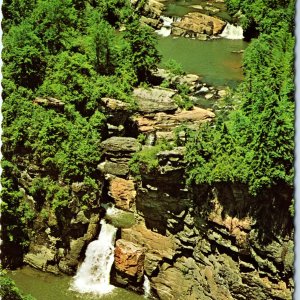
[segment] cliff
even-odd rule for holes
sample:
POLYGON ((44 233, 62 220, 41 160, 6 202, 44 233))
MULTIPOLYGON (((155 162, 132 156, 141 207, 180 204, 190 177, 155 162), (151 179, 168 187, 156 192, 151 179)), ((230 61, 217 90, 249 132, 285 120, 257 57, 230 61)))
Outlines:
MULTIPOLYGON (((134 178, 130 169, 130 161, 134 153, 141 151, 151 152, 160 141, 168 139, 171 146, 175 138, 174 130, 183 124, 195 129, 203 122, 211 121, 214 117, 213 112, 196 107, 188 111, 180 109, 174 101, 176 90, 154 89, 136 89, 134 94, 137 101, 137 107, 133 112, 129 107, 114 99, 103 99, 105 113, 109 113, 107 139, 101 143, 102 159, 98 166, 98 178, 102 188, 94 190, 83 183, 73 183, 70 187, 72 197, 64 209, 54 214, 49 207, 49 203, 45 201, 34 222, 29 252, 25 255, 24 262, 47 272, 74 274, 78 264, 84 257, 85 250, 89 242, 96 238, 100 228, 99 221, 105 214, 105 203, 112 203, 126 214, 125 218, 122 222, 112 215, 105 217, 119 228, 116 244, 115 259, 111 280, 114 284, 141 292, 145 274, 150 279, 153 298, 165 299, 292 299, 293 281, 293 225, 287 207, 282 207, 283 199, 291 195, 280 188, 266 191, 257 197, 250 196, 245 185, 222 182, 210 185, 195 185, 187 187, 185 181, 184 147, 173 146, 168 149, 155 151, 156 163, 150 167, 146 161, 141 160, 138 164, 140 176, 134 178), (112 130, 117 123, 121 131, 112 130), (83 206, 82 198, 86 199, 83 206)), ((34 175, 27 170, 22 173, 24 190, 27 190, 34 175)))

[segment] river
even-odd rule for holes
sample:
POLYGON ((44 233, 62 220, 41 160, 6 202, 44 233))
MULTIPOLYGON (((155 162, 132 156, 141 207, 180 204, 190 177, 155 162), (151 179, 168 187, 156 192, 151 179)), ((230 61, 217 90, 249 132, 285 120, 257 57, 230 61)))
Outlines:
POLYGON ((248 43, 247 43, 242 40, 231 40, 223 38, 220 38, 207 41, 203 41, 181 37, 175 38, 171 36, 166 37, 160 37, 158 41, 158 48, 162 56, 162 67, 168 60, 173 59, 182 65, 184 71, 188 73, 193 73, 201 76, 203 81, 211 85, 218 86, 222 86, 226 85, 234 88, 243 78, 242 63, 242 53, 235 53, 235 52, 246 49, 248 43))
POLYGON ((175 16, 182 17, 188 13, 196 11, 203 13, 209 14, 213 13, 216 16, 231 23, 232 19, 227 12, 225 3, 220 1, 212 3, 212 1, 202 0, 167 0, 163 2, 166 7, 164 14, 167 16, 175 16))
POLYGON ((137 300, 146 299, 141 295, 137 294, 121 288, 115 288, 111 293, 104 296, 94 296, 86 294, 81 294, 68 290, 73 277, 67 276, 58 276, 48 273, 39 271, 27 266, 20 269, 8 272, 9 277, 13 279, 17 285, 24 294, 30 294, 38 300, 73 300, 77 299, 88 300, 137 300))
MULTIPOLYGON (((243 80, 242 61, 242 52, 249 44, 241 39, 228 39, 218 37, 214 39, 205 41, 181 37, 167 36, 159 36, 158 43, 158 48, 162 57, 161 68, 168 60, 173 59, 180 64, 185 72, 192 73, 202 76, 202 81, 214 86, 224 86, 235 87, 243 80)), ((171 18, 170 20, 181 17, 190 12, 198 12, 213 15, 229 22, 233 22, 232 21, 226 10, 225 3, 219 1, 214 3, 202 0, 168 0, 164 2, 166 7, 163 13, 166 16, 171 18), (214 9, 218 10, 213 12, 209 11, 214 9)))

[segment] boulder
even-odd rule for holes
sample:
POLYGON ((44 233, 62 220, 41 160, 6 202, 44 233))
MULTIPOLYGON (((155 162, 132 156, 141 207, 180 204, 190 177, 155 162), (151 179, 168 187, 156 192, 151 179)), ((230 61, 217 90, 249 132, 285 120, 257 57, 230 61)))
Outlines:
POLYGON ((140 144, 137 140, 137 139, 129 137, 111 137, 101 143, 101 149, 102 147, 104 153, 109 155, 113 155, 120 156, 131 154, 138 151, 140 148, 140 144))
POLYGON ((97 169, 101 171, 104 174, 110 174, 118 176, 125 176, 127 175, 129 171, 129 167, 128 165, 129 159, 120 158, 117 162, 107 161, 100 163, 97 167, 97 169))
POLYGON ((197 36, 197 34, 201 34, 214 35, 220 34, 224 28, 227 23, 217 18, 213 17, 197 12, 193 12, 186 15, 179 21, 172 24, 173 28, 172 29, 172 34, 177 35, 192 35, 197 36))
POLYGON ((159 264, 162 260, 162 257, 156 254, 154 254, 150 252, 146 252, 145 259, 144 267, 145 271, 145 273, 149 276, 151 276, 155 270, 156 270, 159 265, 159 264))
POLYGON ((116 207, 122 209, 126 210, 130 210, 135 200, 136 194, 134 183, 132 180, 126 180, 121 178, 115 177, 117 178, 112 178, 109 183, 109 196, 113 198, 115 202, 116 207))
POLYGON ((156 19, 150 18, 143 16, 141 16, 140 21, 141 22, 144 24, 148 25, 156 29, 160 29, 162 27, 162 23, 160 19, 156 19))
POLYGON ((68 267, 75 268, 78 264, 78 260, 80 259, 80 255, 84 246, 85 246, 85 242, 84 238, 77 238, 79 239, 71 240, 70 245, 70 250, 66 257, 66 263, 68 267))
POLYGON ((55 262, 55 258, 56 252, 52 249, 50 249, 43 245, 34 245, 31 249, 29 253, 26 254, 24 258, 24 262, 35 268, 40 270, 45 271, 47 270, 47 266, 48 264, 52 264, 55 262))
POLYGON ((209 12, 216 13, 220 11, 221 10, 215 7, 209 6, 205 6, 204 9, 205 10, 209 12))
POLYGON ((144 273, 144 269, 145 249, 142 247, 131 242, 122 239, 116 240, 115 253, 115 258, 114 262, 116 271, 121 273, 124 277, 128 276, 132 278, 136 278, 137 283, 138 282, 142 281, 144 273))
POLYGON ((44 98, 38 97, 33 100, 34 105, 35 104, 40 105, 44 107, 51 108, 53 108, 61 112, 65 111, 64 110, 65 103, 60 100, 57 99, 52 97, 46 97, 44 98))
POLYGON ((166 133, 163 136, 164 138, 167 132, 168 134, 169 132, 168 139, 175 139, 174 130, 176 128, 183 124, 191 129, 198 129, 200 124, 204 122, 211 121, 215 118, 215 114, 211 111, 197 107, 194 107, 190 110, 182 110, 172 114, 168 113, 160 112, 158 113, 140 116, 141 115, 135 115, 132 119, 135 123, 139 132, 147 135, 148 133, 155 132, 157 140, 161 132, 162 133, 166 133))
POLYGON ((78 223, 85 224, 89 223, 89 221, 87 217, 85 216, 84 211, 82 211, 82 210, 78 212, 76 216, 76 217, 71 220, 71 224, 76 224, 78 223))
POLYGON ((153 18, 159 18, 162 14, 162 12, 164 8, 164 4, 157 0, 148 0, 144 6, 143 9, 143 14, 149 16, 153 18))
POLYGON ((133 95, 136 99, 138 107, 138 111, 142 113, 166 112, 175 112, 178 107, 172 98, 176 93, 174 90, 157 87, 158 88, 151 88, 147 89, 143 88, 138 88, 134 89, 133 95))
POLYGON ((130 228, 126 228, 121 230, 121 238, 127 241, 132 242, 146 248, 147 252, 151 252, 159 257, 164 257, 170 259, 172 259, 175 254, 176 249, 176 245, 174 240, 170 237, 164 236, 158 233, 152 231, 148 229, 142 224, 137 224, 130 228))

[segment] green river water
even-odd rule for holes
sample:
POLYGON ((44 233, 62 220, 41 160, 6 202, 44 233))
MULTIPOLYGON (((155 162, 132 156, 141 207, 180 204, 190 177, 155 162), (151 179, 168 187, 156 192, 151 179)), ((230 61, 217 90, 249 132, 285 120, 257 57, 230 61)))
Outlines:
POLYGON ((206 83, 216 86, 222 86, 226 85, 234 88, 243 78, 243 72, 241 67, 242 59, 242 53, 234 53, 234 51, 244 50, 248 43, 241 40, 232 40, 221 38, 205 41, 195 40, 182 37, 175 38, 171 36, 166 37, 160 37, 158 43, 158 48, 162 56, 162 67, 168 60, 173 59, 182 65, 184 72, 200 75, 206 83))
POLYGON ((137 300, 146 299, 141 295, 139 295, 121 288, 115 288, 111 293, 104 296, 94 296, 85 294, 81 294, 68 290, 73 277, 67 276, 56 276, 48 273, 42 272, 26 266, 26 267, 14 271, 10 271, 7 275, 14 280, 16 284, 24 294, 30 294, 38 300, 76 300, 80 299, 85 300, 137 300))

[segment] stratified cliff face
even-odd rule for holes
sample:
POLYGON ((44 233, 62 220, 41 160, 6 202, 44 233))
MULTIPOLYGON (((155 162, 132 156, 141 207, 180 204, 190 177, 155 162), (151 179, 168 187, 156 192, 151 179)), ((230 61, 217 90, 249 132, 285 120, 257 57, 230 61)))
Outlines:
MULTIPOLYGON (((101 204, 111 202, 118 208, 126 212, 125 225, 114 219, 114 214, 107 219, 119 227, 116 244, 114 265, 111 279, 114 284, 139 291, 143 289, 144 274, 150 279, 152 296, 159 299, 254 299, 292 299, 293 281, 293 225, 287 207, 282 207, 283 199, 290 196, 288 191, 278 187, 254 198, 249 196, 246 185, 221 183, 210 186, 186 186, 185 179, 184 147, 175 147, 171 150, 160 151, 157 155, 158 165, 149 171, 146 165, 139 164, 141 174, 139 179, 132 177, 129 168, 129 162, 133 154, 142 148, 151 150, 152 144, 161 139, 172 141, 174 137, 173 130, 184 124, 191 128, 197 128, 201 122, 211 121, 215 115, 210 111, 195 107, 191 111, 180 110, 174 100, 176 91, 162 89, 138 89, 134 92, 137 99, 137 107, 134 112, 116 99, 102 99, 105 111, 108 115, 108 137, 101 145, 102 159, 98 164, 99 180, 102 184, 102 189, 94 191, 83 183, 74 183, 70 186, 72 198, 62 212, 53 215, 46 200, 36 218, 29 251, 25 256, 24 262, 42 270, 57 273, 75 274, 78 262, 83 260, 86 247, 99 233, 99 221, 106 214, 101 204), (146 140, 143 146, 137 137, 141 132, 146 140), (89 198, 83 207, 81 200, 84 195, 89 198)), ((30 185, 30 174, 24 174, 23 186, 30 185)))
MULTIPOLYGON (((162 151, 157 154, 158 166, 150 171, 146 165, 140 164, 141 177, 137 180, 131 177, 129 173, 120 174, 119 170, 124 168, 124 160, 130 147, 125 147, 116 155, 111 147, 105 147, 110 143, 114 143, 117 139, 113 137, 103 143, 105 160, 101 166, 115 162, 114 170, 102 168, 111 201, 119 208, 134 212, 136 217, 136 224, 129 228, 121 228, 116 247, 115 269, 113 275, 114 283, 134 289, 142 285, 143 272, 150 279, 153 296, 162 299, 291 299, 293 287, 293 224, 287 207, 283 207, 284 199, 291 197, 291 191, 287 191, 280 187, 276 187, 255 197, 249 195, 247 187, 241 184, 218 183, 211 186, 185 186, 185 178, 184 147, 176 147, 171 150, 162 151)), ((212 112, 204 110, 193 119, 196 108, 188 112, 173 109, 172 102, 174 94, 159 100, 160 105, 154 105, 158 98, 153 96, 154 92, 150 90, 146 94, 136 92, 140 97, 139 101, 141 109, 133 116, 129 117, 135 125, 137 133, 145 133, 149 141, 167 137, 172 141, 172 129, 179 125, 175 116, 185 113, 189 116, 181 122, 192 128, 202 122, 211 120, 214 116, 212 112), (156 111, 146 108, 147 98, 152 93, 152 105, 156 107, 156 111)), ((123 136, 119 139, 120 145, 131 144, 132 140, 123 136)), ((142 147, 152 149, 147 145, 142 147)))
MULTIPOLYGON (((267 198, 252 199, 248 194, 246 186, 222 183, 215 186, 196 186, 186 190, 181 182, 184 176, 184 166, 181 162, 183 148, 166 151, 159 154, 159 167, 150 174, 143 174, 141 181, 136 183, 137 191, 135 211, 140 217, 138 224, 126 229, 121 229, 122 244, 133 244, 145 248, 144 272, 150 279, 152 291, 161 299, 292 299, 293 275, 293 239, 289 214, 283 213, 284 209, 277 206, 276 200, 280 195, 279 191, 267 198), (270 201, 274 196, 274 202, 270 201)), ((127 276, 126 271, 118 271, 119 276, 127 277, 129 286, 133 276, 127 276)), ((117 270, 122 270, 122 262, 116 260, 117 270)))

